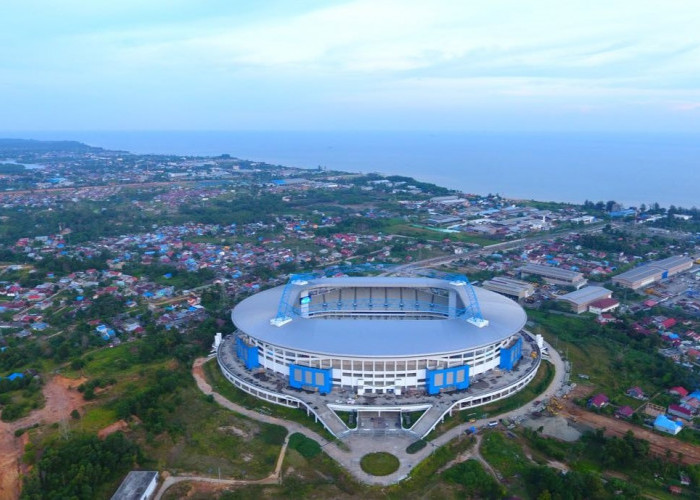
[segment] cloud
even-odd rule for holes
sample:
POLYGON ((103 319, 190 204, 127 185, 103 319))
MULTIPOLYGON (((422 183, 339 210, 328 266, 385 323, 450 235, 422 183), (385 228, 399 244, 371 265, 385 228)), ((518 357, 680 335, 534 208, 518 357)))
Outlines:
POLYGON ((267 115, 273 110, 302 110, 321 115, 332 105, 337 113, 357 114, 355 107, 366 112, 437 109, 457 116, 475 108, 517 112, 538 107, 591 115, 627 106, 663 108, 668 113, 693 110, 700 97, 699 7, 695 0, 677 0, 671 9, 665 2, 632 0, 601 1, 507 0, 431 0, 369 0, 262 3, 163 1, 122 3, 100 10, 97 0, 72 20, 80 0, 68 1, 69 15, 56 16, 58 8, 50 2, 34 0, 30 7, 14 6, 14 10, 37 24, 30 37, 26 26, 11 26, 0 37, 1 80, 6 95, 18 96, 30 103, 34 95, 75 104, 91 96, 96 111, 109 108, 109 103, 100 103, 100 96, 117 103, 147 102, 155 114, 159 109, 197 102, 214 109, 219 102, 233 117, 267 115))
POLYGON ((671 107, 674 111, 687 112, 700 111, 700 102, 685 102, 676 104, 671 107))

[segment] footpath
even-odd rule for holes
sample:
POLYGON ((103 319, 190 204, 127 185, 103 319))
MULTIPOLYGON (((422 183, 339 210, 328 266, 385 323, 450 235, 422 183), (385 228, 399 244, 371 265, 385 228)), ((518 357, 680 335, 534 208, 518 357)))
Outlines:
MULTIPOLYGON (((407 477, 413 467, 428 457, 436 449, 463 434, 470 426, 485 427, 489 421, 485 419, 457 425, 429 442, 426 447, 414 454, 408 454, 405 448, 417 438, 409 433, 380 436, 349 433, 342 441, 350 451, 342 450, 335 441, 330 441, 314 431, 296 422, 262 414, 232 402, 219 393, 215 392, 205 378, 202 365, 212 358, 200 358, 194 361, 192 373, 198 387, 204 394, 211 395, 217 403, 226 408, 255 420, 282 426, 288 430, 288 436, 294 433, 299 433, 318 442, 326 453, 358 480, 368 484, 386 486, 396 483, 407 477), (360 459, 366 454, 380 451, 392 453, 399 459, 400 465, 397 471, 389 475, 380 477, 367 474, 360 468, 360 459)), ((265 479, 252 481, 219 479, 195 476, 171 476, 166 479, 155 498, 160 499, 163 493, 174 484, 185 481, 197 481, 218 484, 234 485, 257 484, 275 484, 281 481, 281 469, 286 448, 286 440, 276 465, 275 472, 265 479)), ((555 375, 549 386, 537 399, 546 399, 554 396, 563 384, 565 372, 563 360, 552 347, 548 346, 550 355, 549 360, 555 366, 555 375)), ((530 412, 533 401, 517 409, 491 418, 513 418, 525 415, 530 412)))

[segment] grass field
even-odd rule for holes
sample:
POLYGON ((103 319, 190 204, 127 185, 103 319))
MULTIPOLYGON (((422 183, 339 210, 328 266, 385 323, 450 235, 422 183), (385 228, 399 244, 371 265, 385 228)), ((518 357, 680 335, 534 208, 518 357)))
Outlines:
POLYGON ((257 422, 234 413, 206 399, 192 383, 179 391, 181 402, 180 407, 187 411, 177 411, 169 416, 170 424, 179 431, 152 436, 137 427, 134 433, 147 456, 161 467, 178 474, 191 472, 218 477, 219 471, 223 477, 247 479, 260 479, 272 473, 287 431, 279 426, 257 422))
POLYGON ((307 416, 305 411, 299 409, 289 408, 265 402, 234 387, 221 373, 215 360, 211 360, 203 365, 203 369, 207 380, 215 391, 221 394, 231 401, 248 409, 260 411, 261 409, 267 414, 280 418, 293 421, 301 424, 313 430, 330 441, 334 441, 335 437, 331 434, 319 423, 314 421, 313 416, 307 416))
POLYGON ((517 495, 522 498, 527 498, 525 487, 520 476, 524 469, 526 464, 529 462, 521 447, 517 445, 514 441, 507 439, 501 432, 487 432, 483 439, 481 446, 481 453, 484 459, 493 467, 500 472, 508 484, 509 493, 517 495))
POLYGON ((363 456, 360 461, 360 465, 363 471, 371 475, 378 476, 385 476, 393 473, 399 468, 400 464, 399 459, 395 456, 387 452, 375 452, 363 456))
POLYGON ((95 433, 113 423, 117 420, 116 413, 113 409, 109 409, 101 406, 89 406, 80 420, 80 427, 84 432, 95 433))
POLYGON ((73 375, 82 375, 91 380, 96 378, 113 379, 115 383, 97 391, 95 401, 88 406, 80 419, 70 419, 67 426, 45 427, 31 431, 33 446, 37 446, 58 432, 82 431, 94 434, 117 421, 118 402, 148 389, 164 368, 170 373, 181 373, 181 382, 175 391, 158 396, 158 402, 139 419, 132 419, 124 433, 140 446, 146 461, 140 465, 178 473, 218 476, 233 478, 260 479, 272 473, 287 432, 283 427, 255 421, 221 407, 201 393, 196 386, 188 368, 171 359, 147 364, 132 364, 131 349, 128 345, 94 352, 85 366, 73 375), (149 426, 145 423, 152 417, 162 422, 158 427, 149 426))
POLYGON ((639 403, 624 396, 626 389, 638 385, 650 396, 673 385, 671 372, 674 368, 666 365, 667 361, 661 358, 655 353, 655 349, 643 350, 630 339, 627 343, 615 340, 609 330, 604 329, 589 318, 572 317, 529 310, 528 315, 534 324, 530 331, 542 334, 545 338, 572 366, 572 381, 581 381, 578 375, 583 374, 589 377, 585 382, 594 385, 597 391, 603 392, 618 404, 631 404, 635 408, 639 403))

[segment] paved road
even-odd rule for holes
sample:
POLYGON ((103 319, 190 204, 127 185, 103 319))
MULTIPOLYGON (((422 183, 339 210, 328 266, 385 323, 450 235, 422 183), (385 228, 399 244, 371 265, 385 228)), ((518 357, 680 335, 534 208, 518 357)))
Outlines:
MULTIPOLYGON (((343 441, 351 451, 343 451, 334 443, 329 441, 317 433, 298 423, 262 414, 235 404, 213 390, 204 377, 202 365, 212 358, 198 358, 193 365, 193 375, 200 390, 206 394, 211 394, 220 405, 253 419, 286 427, 290 434, 298 432, 320 443, 324 451, 359 480, 367 484, 386 485, 394 484, 407 476, 413 466, 425 459, 437 448, 460 436, 472 425, 479 427, 487 426, 488 421, 497 418, 512 418, 526 414, 531 410, 532 401, 518 409, 472 423, 464 423, 456 426, 429 442, 428 446, 413 455, 406 453, 406 448, 416 438, 409 433, 379 434, 350 433, 343 441), (400 468, 391 475, 379 477, 367 474, 360 468, 360 460, 365 454, 379 451, 390 452, 399 458, 400 468)), ((550 360, 555 366, 555 376, 549 387, 536 399, 544 399, 553 396, 562 386, 565 374, 563 361, 557 352, 550 346, 546 344, 550 353, 550 360)), ((281 463, 281 458, 277 465, 279 470, 281 463)), ((240 482, 230 484, 245 484, 240 482)))
MULTIPOLYGON (((498 415, 491 416, 487 419, 482 419, 478 420, 474 423, 463 423, 445 432, 430 442, 436 447, 442 446, 448 442, 466 431, 469 427, 474 426, 478 428, 486 426, 490 421, 502 418, 513 418, 526 415, 532 410, 534 399, 533 400, 517 409, 498 415)), ((565 368, 564 363, 560 356, 549 344, 545 343, 551 356, 547 359, 554 365, 555 373, 553 380, 545 391, 536 397, 536 400, 552 398, 563 385, 565 374, 565 368)), ((422 451, 427 450, 426 446, 422 451)), ((418 454, 412 455, 415 458, 418 454)))
POLYGON ((582 228, 579 228, 553 233, 542 234, 515 240, 506 241, 470 250, 460 255, 452 255, 435 257, 400 265, 393 267, 381 275, 393 275, 401 273, 409 272, 414 269, 420 268, 435 267, 453 262, 453 261, 487 255, 499 250, 507 250, 519 247, 524 245, 553 239, 567 236, 573 233, 588 233, 601 231, 605 224, 601 223, 582 228))

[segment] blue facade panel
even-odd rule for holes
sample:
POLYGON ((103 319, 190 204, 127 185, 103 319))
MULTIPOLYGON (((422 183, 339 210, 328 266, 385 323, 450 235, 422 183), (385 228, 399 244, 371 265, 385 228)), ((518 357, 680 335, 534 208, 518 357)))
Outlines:
POLYGON ((299 365, 291 364, 289 367, 289 383, 291 387, 299 389, 306 388, 318 389, 321 394, 327 394, 331 392, 332 388, 332 368, 323 369, 315 368, 299 365))
POLYGON ((469 388, 469 365, 463 365, 461 366, 436 370, 426 370, 426 387, 428 394, 435 394, 439 393, 441 389, 455 389, 459 390, 469 388))
POLYGON ((499 369, 504 370, 511 371, 513 368, 522 357, 522 338, 518 338, 518 339, 514 344, 507 348, 502 348, 500 355, 500 360, 499 369))
POLYGON ((246 368, 250 370, 259 367, 260 365, 258 357, 258 350, 256 346, 250 346, 245 343, 240 337, 236 337, 236 350, 238 358, 242 360, 246 368))

